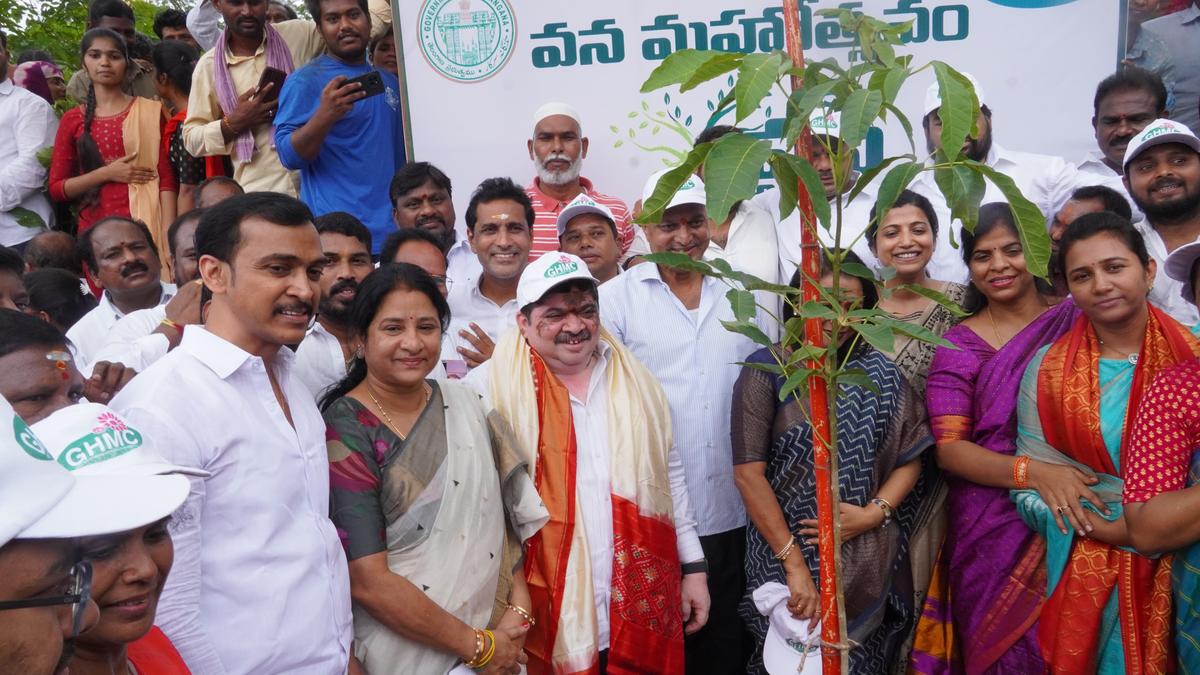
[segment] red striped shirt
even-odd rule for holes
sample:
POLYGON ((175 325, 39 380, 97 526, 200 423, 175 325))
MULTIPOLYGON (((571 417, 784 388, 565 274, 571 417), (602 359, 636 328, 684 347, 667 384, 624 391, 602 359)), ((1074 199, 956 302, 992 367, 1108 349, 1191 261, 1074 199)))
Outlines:
MULTIPOLYGON (((532 262, 544 254, 560 250, 557 229, 558 214, 570 203, 560 201, 544 193, 540 188, 540 179, 535 177, 532 183, 526 187, 526 192, 532 203, 535 213, 535 220, 532 230, 532 245, 528 262, 532 262)), ((591 181, 581 176, 579 182, 583 192, 596 202, 605 206, 613 213, 616 223, 619 244, 624 255, 634 239, 634 231, 628 207, 621 199, 596 192, 591 181)))

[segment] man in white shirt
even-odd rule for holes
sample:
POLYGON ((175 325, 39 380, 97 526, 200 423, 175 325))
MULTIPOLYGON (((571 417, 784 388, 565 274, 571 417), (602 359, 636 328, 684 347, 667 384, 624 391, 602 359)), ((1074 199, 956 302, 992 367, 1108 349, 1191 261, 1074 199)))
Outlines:
POLYGON ((533 207, 524 190, 507 178, 491 178, 483 181, 472 195, 465 217, 470 245, 482 268, 478 279, 466 284, 455 283, 450 290, 451 323, 447 333, 452 341, 453 351, 443 351, 442 360, 463 359, 472 369, 490 358, 496 339, 515 323, 517 286, 521 273, 527 266, 532 239, 533 207))
MULTIPOLYGON (((708 565, 708 579, 712 610, 706 627, 687 638, 687 660, 691 667, 714 673, 745 672, 749 646, 736 608, 743 597, 746 508, 734 483, 730 426, 732 390, 740 371, 738 364, 756 349, 755 343, 745 336, 726 330, 721 322, 737 320, 725 295, 727 287, 715 278, 655 264, 638 264, 600 288, 603 326, 636 356, 661 383, 670 406, 674 443, 683 462, 687 486, 696 517, 698 534, 708 565)), ((671 199, 659 222, 643 227, 652 252, 682 252, 694 260, 701 259, 709 243, 709 225, 704 188, 698 178, 690 178, 671 199)))
POLYGON ((146 225, 123 216, 110 216, 99 221, 83 233, 78 242, 79 252, 98 285, 103 289, 98 306, 83 317, 66 332, 73 345, 81 372, 88 373, 109 336, 109 332, 122 317, 137 310, 151 308, 168 302, 176 294, 176 285, 161 282, 161 265, 152 236, 146 225))
POLYGON ((167 229, 168 244, 177 292, 169 302, 145 309, 136 310, 123 317, 111 328, 103 345, 96 354, 96 360, 117 363, 141 373, 152 363, 179 345, 185 326, 201 323, 201 300, 202 292, 195 252, 195 231, 203 213, 203 209, 194 209, 179 216, 167 229))
MULTIPOLYGON (((1024 196, 1038 206, 1048 222, 1076 189, 1095 181, 1089 177, 1080 174, 1074 165, 1059 157, 1008 150, 993 142, 992 112, 987 105, 984 89, 971 75, 963 73, 973 84, 981 109, 977 118, 978 137, 968 137, 964 143, 965 158, 980 162, 1010 177, 1024 196)), ((969 275, 957 244, 961 241, 962 222, 951 218, 950 207, 937 184, 931 170, 920 174, 908 188, 930 199, 943 226, 939 229, 937 245, 927 271, 929 278, 965 284, 969 275)), ((931 154, 941 147, 941 121, 938 114, 941 104, 940 90, 936 81, 926 91, 922 122, 928 150, 931 154)), ((981 203, 1006 202, 1003 193, 989 180, 985 179, 986 189, 981 203)))
POLYGON ((326 265, 321 276, 321 298, 317 321, 296 350, 296 374, 318 401, 325 390, 345 377, 351 352, 349 319, 350 307, 357 294, 358 286, 374 268, 371 260, 372 236, 366 226, 353 215, 343 212, 333 212, 318 217, 313 221, 319 234, 326 265))
POLYGON ((21 254, 27 241, 52 223, 52 211, 43 189, 48 171, 37 158, 38 151, 53 145, 58 126, 58 119, 48 103, 39 96, 23 88, 16 87, 8 76, 9 55, 6 34, 0 30, 0 245, 9 246, 21 254))
POLYGON ((283 345, 300 343, 316 314, 325 260, 311 214, 299 200, 273 193, 250 193, 225 201, 205 213, 195 235, 201 275, 212 296, 204 326, 188 327, 181 345, 138 376, 115 398, 112 406, 156 442, 171 463, 211 472, 209 478, 193 478, 189 497, 171 523, 176 561, 159 604, 157 621, 195 674, 305 673, 342 675, 351 661, 352 624, 347 563, 329 514, 329 473, 323 421, 310 393, 294 374, 295 355, 283 345))
MULTIPOLYGON (((1125 184, 1136 205, 1147 217, 1134 225, 1143 235, 1149 253, 1162 269, 1170 252, 1200 239, 1200 140, 1183 124, 1165 119, 1157 119, 1130 141, 1124 162, 1125 184)), ((1190 327, 1200 322, 1200 314, 1194 304, 1185 300, 1181 294, 1183 283, 1160 273, 1149 295, 1150 301, 1182 323, 1190 327)))
POLYGON ((672 671, 683 665, 683 641, 668 637, 684 623, 684 633, 694 633, 705 625, 709 603, 705 563, 690 506, 683 467, 669 431, 669 405, 653 375, 626 348, 601 329, 597 284, 582 259, 562 252, 543 255, 522 272, 518 293, 517 329, 503 335, 491 360, 473 371, 466 380, 495 405, 527 447, 541 454, 533 459, 551 521, 531 547, 535 569, 569 568, 565 581, 543 589, 531 583, 537 620, 525 642, 533 663, 557 672, 560 665, 574 666, 582 654, 620 672, 672 671), (646 601, 670 611, 667 625, 653 632, 665 636, 654 643, 616 641, 617 636, 635 634, 627 627, 641 623, 625 607, 646 601), (573 430, 573 444, 555 448, 539 444, 544 428, 557 425, 573 430), (659 582, 647 598, 630 591, 645 569, 656 570, 659 582), (655 534, 639 543, 641 559, 635 567, 627 549, 640 531, 655 534), (548 603, 537 603, 539 593, 565 598, 556 616, 548 603), (583 630, 557 629, 561 621, 584 622, 583 630), (551 466, 577 466, 573 476, 551 470, 551 466), (575 500, 555 499, 574 484, 575 500), (569 402, 569 406, 542 405, 546 398, 569 402), (571 533, 560 540, 550 538, 564 526, 571 533), (571 555, 561 557, 560 541, 571 545, 571 555), (572 663, 559 664, 563 651, 571 655, 572 663), (668 526, 672 529, 634 524, 640 521, 668 526), (585 537, 572 532, 581 522, 585 537), (683 616, 673 613, 682 600, 683 616), (545 637, 561 635, 553 645, 545 637))
POLYGON ((435 238, 445 258, 447 269, 445 275, 451 285, 466 285, 477 280, 481 272, 480 261, 472 250, 468 238, 458 238, 456 214, 452 198, 452 185, 450 179, 435 166, 427 162, 411 162, 404 165, 394 176, 389 189, 393 210, 393 220, 399 230, 417 229, 427 232, 435 238))

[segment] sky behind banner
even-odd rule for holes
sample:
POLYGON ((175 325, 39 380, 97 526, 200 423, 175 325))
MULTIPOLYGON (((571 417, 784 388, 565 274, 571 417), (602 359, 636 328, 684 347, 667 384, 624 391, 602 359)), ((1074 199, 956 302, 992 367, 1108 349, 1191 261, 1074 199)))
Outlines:
MULTIPOLYGON (((456 202, 462 209, 473 187, 489 175, 508 175, 526 184, 534 174, 526 149, 535 109, 553 99, 570 103, 580 111, 590 147, 584 170, 601 191, 635 202, 647 177, 685 152, 692 138, 709 125, 733 123, 732 114, 715 119, 712 112, 729 87, 725 78, 682 95, 673 90, 639 94, 640 83, 669 54, 688 47, 759 53, 784 48, 781 2, 744 0, 732 9, 729 0, 612 0, 603 3, 550 0, 410 0, 393 4, 402 48, 412 158, 433 162, 448 173, 457 187, 456 202)), ((1056 154, 1076 163, 1094 144, 1090 122, 1095 85, 1118 66, 1124 2, 1085 0, 895 0, 860 2, 800 0, 806 59, 836 58, 844 66, 858 58, 855 47, 832 19, 816 16, 816 10, 841 6, 862 9, 887 20, 914 22, 906 49, 919 65, 938 58, 978 77, 993 113, 995 141, 1011 149, 1056 154)), ((884 156, 908 151, 901 128, 894 123, 873 131, 860 150, 860 163, 871 165, 884 156)), ((923 71, 904 86, 897 104, 912 121, 919 155, 925 147, 920 121, 925 88, 933 81, 932 71, 923 71)), ((740 123, 753 132, 775 132, 783 117, 783 93, 777 92, 757 115, 740 123)))

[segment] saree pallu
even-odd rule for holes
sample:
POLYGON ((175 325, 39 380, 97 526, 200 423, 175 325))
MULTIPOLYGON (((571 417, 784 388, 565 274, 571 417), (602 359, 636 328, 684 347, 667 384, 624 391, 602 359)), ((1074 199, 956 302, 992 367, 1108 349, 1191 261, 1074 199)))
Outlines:
MULTIPOLYGON (((162 103, 134 96, 133 102, 124 121, 122 131, 126 155, 134 155, 133 164, 141 168, 151 169, 157 173, 160 167, 159 161, 162 141, 162 103)), ((170 261, 169 243, 166 236, 167 223, 162 222, 160 195, 160 178, 143 183, 128 183, 130 216, 146 224, 152 234, 160 261, 170 261)), ((164 276, 164 280, 170 281, 170 277, 164 276)))
MULTIPOLYGON (((1024 524, 1010 500, 1008 490, 975 484, 948 474, 948 526, 918 625, 908 671, 928 675, 955 673, 1023 675, 1042 672, 1045 668, 1037 641, 1036 622, 1045 597, 1044 541, 1024 524)), ((1021 377, 1036 352, 1066 332, 1080 312, 1070 299, 1044 312, 998 350, 965 325, 952 328, 943 335, 955 348, 939 347, 931 365, 926 394, 933 433, 938 442, 969 441, 996 453, 1012 456, 1016 451, 1017 401, 1021 377)))
MULTIPOLYGON (((846 384, 836 398, 839 501, 865 507, 896 468, 918 459, 932 444, 922 405, 897 368, 885 355, 867 346, 857 347, 846 367, 862 369, 878 388, 878 393, 846 384)), ((916 610, 911 593, 906 593, 896 577, 908 578, 909 570, 903 539, 905 532, 894 524, 867 531, 842 544, 842 569, 848 637, 857 643, 850 652, 850 673, 876 675, 894 670, 901 646, 916 623, 916 610)), ((812 430, 794 399, 778 400, 782 378, 745 366, 735 386, 733 415, 751 419, 764 418, 760 424, 734 426, 742 438, 735 438, 734 447, 749 446, 756 457, 765 449, 766 475, 791 531, 801 529, 800 520, 816 517, 812 430)), ((746 590, 738 611, 758 642, 751 672, 762 672, 761 655, 769 621, 757 611, 753 601, 753 591, 768 582, 786 583, 785 574, 773 551, 755 527, 747 527, 746 590)), ((819 577, 817 546, 797 541, 797 545, 815 582, 819 577)), ((751 363, 775 363, 767 349, 760 350, 746 360, 751 363)), ((922 505, 910 496, 897 506, 900 513, 919 510, 922 505)))
MULTIPOLYGON (((1047 540, 1048 597, 1038 631, 1047 664, 1054 673, 1154 673, 1173 672, 1174 658, 1171 636, 1170 558, 1151 560, 1128 550, 1059 531, 1048 506, 1034 490, 1013 491, 1013 498, 1026 522, 1047 540)), ((1144 388, 1158 371, 1200 354, 1200 343, 1181 325, 1153 306, 1149 306, 1149 319, 1136 367, 1125 360, 1100 359, 1100 345, 1092 324, 1081 316, 1068 332, 1031 363, 1021 385, 1019 453, 1041 461, 1069 465, 1098 474, 1100 483, 1092 488, 1111 511, 1110 521, 1121 516, 1122 469, 1129 449, 1129 434, 1144 388)))

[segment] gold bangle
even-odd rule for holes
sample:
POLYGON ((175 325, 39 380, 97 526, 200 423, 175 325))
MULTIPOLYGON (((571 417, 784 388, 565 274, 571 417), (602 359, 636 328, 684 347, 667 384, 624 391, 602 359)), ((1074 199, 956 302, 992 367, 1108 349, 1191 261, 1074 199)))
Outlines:
POLYGON ((177 335, 182 336, 183 330, 183 326, 180 324, 168 318, 164 317, 159 323, 159 325, 169 328, 175 331, 177 335))
POLYGON ((519 606, 509 603, 505 603, 506 608, 516 613, 520 616, 524 618, 530 628, 536 625, 536 621, 530 612, 519 606))
POLYGON ((483 657, 478 663, 479 664, 470 667, 475 670, 481 670, 488 666, 495 654, 496 644, 495 637, 493 632, 485 629, 483 632, 490 642, 487 650, 483 657))
POLYGON ((476 646, 474 655, 469 661, 464 661, 464 665, 470 668, 477 668, 484 656, 485 650, 485 638, 484 631, 478 629, 474 629, 476 646))
POLYGON ((780 562, 784 562, 790 554, 794 547, 795 543, 795 537, 790 535, 789 537, 789 541, 782 550, 774 555, 775 559, 780 562))

